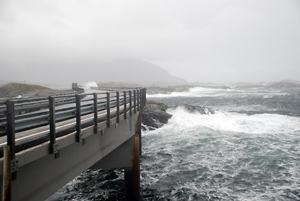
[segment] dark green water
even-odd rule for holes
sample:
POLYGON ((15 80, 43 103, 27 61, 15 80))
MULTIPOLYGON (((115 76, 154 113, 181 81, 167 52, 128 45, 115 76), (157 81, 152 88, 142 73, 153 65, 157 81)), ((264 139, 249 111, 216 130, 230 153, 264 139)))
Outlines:
MULTIPOLYGON (((143 132, 143 154, 141 160, 141 192, 142 200, 283 200, 300 200, 300 89, 249 89, 245 90, 237 89, 228 90, 195 88, 189 92, 181 93, 174 93, 170 95, 158 95, 148 96, 148 98, 164 102, 169 105, 184 104, 206 106, 216 110, 216 114, 204 115, 196 113, 190 113, 180 108, 169 112, 173 115, 168 124, 158 130, 143 132)), ((123 181, 123 170, 103 170, 93 171, 87 170, 54 195, 48 200, 124 200, 123 181)))

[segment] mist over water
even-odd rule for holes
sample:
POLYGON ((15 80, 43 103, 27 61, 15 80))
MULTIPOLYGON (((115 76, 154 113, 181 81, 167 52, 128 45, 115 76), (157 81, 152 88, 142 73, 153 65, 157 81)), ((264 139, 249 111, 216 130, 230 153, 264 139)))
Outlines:
MULTIPOLYGON (((215 114, 203 115, 196 112, 191 114, 182 108, 167 111, 173 115, 167 124, 158 130, 142 132, 143 147, 141 161, 141 190, 142 200, 263 200, 300 200, 300 145, 300 89, 294 89, 216 89, 194 88, 187 92, 156 95, 148 95, 148 99, 162 101, 169 105, 185 104, 205 106, 216 110, 215 114)), ((89 170, 85 172, 68 184, 56 194, 55 200, 124 200, 123 183, 123 170, 97 170, 93 171, 89 170)))

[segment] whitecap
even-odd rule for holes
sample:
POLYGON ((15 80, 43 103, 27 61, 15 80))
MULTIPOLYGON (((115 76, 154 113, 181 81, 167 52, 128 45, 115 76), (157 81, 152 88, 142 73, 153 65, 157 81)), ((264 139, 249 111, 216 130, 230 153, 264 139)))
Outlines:
POLYGON ((215 114, 206 115, 202 115, 198 113, 190 113, 182 108, 176 108, 168 111, 173 115, 166 126, 171 127, 178 129, 191 129, 194 127, 200 128, 201 127, 209 128, 213 130, 224 131, 239 133, 264 134, 262 133, 288 133, 299 132, 300 117, 292 117, 284 115, 274 114, 260 114, 250 115, 239 113, 216 111, 215 114))
POLYGON ((190 88, 188 91, 180 92, 174 92, 166 94, 158 93, 160 94, 147 94, 147 98, 162 98, 183 97, 233 97, 237 98, 240 97, 258 97, 269 98, 275 96, 283 96, 287 95, 287 93, 277 90, 252 89, 241 89, 231 88, 232 89, 215 88, 194 87, 192 87, 194 88, 190 88))

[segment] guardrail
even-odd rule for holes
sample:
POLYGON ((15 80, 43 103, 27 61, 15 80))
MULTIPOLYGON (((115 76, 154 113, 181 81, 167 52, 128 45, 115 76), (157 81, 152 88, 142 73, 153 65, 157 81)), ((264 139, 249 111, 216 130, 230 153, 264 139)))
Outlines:
MULTIPOLYGON (((46 108, 47 104, 43 105, 40 105, 40 102, 41 104, 44 99, 45 101, 43 102, 47 102, 47 97, 38 97, 34 98, 25 98, 17 99, 15 99, 20 101, 18 102, 26 102, 32 106, 26 108, 26 111, 22 111, 25 112, 29 112, 39 110, 43 108, 43 107, 46 108), (34 104, 34 103, 36 100, 38 104, 34 104)), ((7 100, 0 100, 0 119, 6 117, 7 113, 6 111, 7 107, 6 104, 7 100)), ((84 93, 84 89, 80 88, 76 88, 71 92, 63 93, 55 95, 55 96, 59 96, 72 95, 80 94, 84 93)), ((26 103, 23 105, 27 106, 26 105, 26 103)), ((65 101, 67 101, 66 99, 65 101)))
POLYGON ((5 101, 5 109, 3 109, 4 102, 2 100, 2 110, 5 110, 5 117, 0 118, 0 137, 7 136, 7 145, 10 146, 12 159, 15 159, 16 145, 16 133, 49 125, 49 134, 46 139, 46 140, 50 141, 50 153, 57 154, 57 149, 56 138, 69 133, 76 131, 76 141, 80 142, 82 140, 81 129, 90 126, 94 126, 94 132, 97 133, 97 124, 100 122, 106 121, 107 127, 110 127, 110 118, 116 118, 116 122, 119 123, 120 115, 124 115, 125 120, 128 112, 131 115, 142 108, 146 103, 146 88, 140 88, 131 90, 100 93, 80 94, 56 96, 45 97, 43 98, 34 98, 10 100, 5 101), (56 123, 74 119, 75 119, 77 123, 58 130, 56 128, 56 123), (90 115, 92 118, 83 121, 82 116, 90 115))

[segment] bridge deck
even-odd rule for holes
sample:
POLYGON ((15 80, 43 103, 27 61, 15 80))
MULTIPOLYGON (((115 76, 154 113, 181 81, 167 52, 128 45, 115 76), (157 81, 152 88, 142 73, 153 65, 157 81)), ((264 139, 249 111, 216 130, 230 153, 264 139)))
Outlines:
MULTIPOLYGON (((6 129, 7 136, 1 134, 0 141, 0 149, 8 145, 14 150, 11 153, 11 161, 18 157, 18 165, 19 169, 12 175, 17 175, 15 180, 11 181, 12 200, 44 200, 58 189, 87 168, 94 167, 117 167, 128 168, 138 164, 138 167, 134 168, 139 170, 139 162, 134 158, 132 150, 139 150, 132 147, 137 147, 136 138, 141 142, 140 129, 141 120, 139 111, 145 103, 145 89, 136 90, 125 92, 123 98, 119 100, 119 92, 116 92, 116 96, 112 97, 107 93, 106 99, 100 98, 93 94, 94 100, 89 97, 81 100, 82 96, 72 96, 76 99, 75 103, 63 103, 51 109, 51 100, 55 98, 49 98, 48 109, 44 109, 24 114, 15 113, 14 106, 15 102, 7 103, 7 124, 3 118, 0 122, 0 132, 6 129), (52 152, 51 138, 57 146, 57 152, 52 152), (55 134, 53 137, 53 129, 50 124, 54 124, 54 130, 55 134), (28 121, 28 125, 18 123, 28 121), (51 118, 51 111, 53 111, 55 116, 51 118), (22 126, 30 129, 21 130, 22 126), (58 116, 61 121, 54 119, 58 116), (46 123, 39 123, 39 120, 46 123), (38 127, 30 125, 40 125, 38 127), (15 132, 18 128, 20 131, 15 132)), ((4 158, 0 158, 0 177, 2 178, 4 158)), ((127 175, 137 175, 137 173, 132 174, 133 168, 125 171, 127 175)), ((18 112, 26 108, 24 105, 18 106, 18 112)), ((5 171, 3 174, 12 174, 5 171)), ((0 186, 2 191, 7 191, 0 186)), ((45 108, 45 101, 42 108, 45 108)), ((58 99, 64 97, 54 97, 58 99)))

